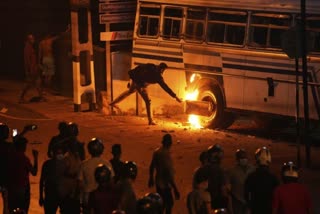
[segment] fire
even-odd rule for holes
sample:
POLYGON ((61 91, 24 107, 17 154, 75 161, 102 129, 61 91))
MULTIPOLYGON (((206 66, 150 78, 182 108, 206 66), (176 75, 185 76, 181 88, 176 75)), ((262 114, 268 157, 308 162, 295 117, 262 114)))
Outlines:
MULTIPOLYGON (((196 115, 190 114, 188 118, 188 122, 190 123, 192 127, 198 128, 202 128, 200 121, 200 117, 196 115)), ((185 100, 197 100, 199 93, 198 89, 197 91, 196 89, 195 91, 187 93, 186 92, 185 100)))

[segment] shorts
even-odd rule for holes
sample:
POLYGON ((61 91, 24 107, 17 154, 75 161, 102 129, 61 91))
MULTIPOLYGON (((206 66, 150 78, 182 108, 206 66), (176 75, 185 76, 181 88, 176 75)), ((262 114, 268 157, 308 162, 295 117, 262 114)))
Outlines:
POLYGON ((50 57, 44 57, 42 63, 41 68, 43 77, 44 76, 53 76, 55 73, 55 65, 54 58, 50 57))

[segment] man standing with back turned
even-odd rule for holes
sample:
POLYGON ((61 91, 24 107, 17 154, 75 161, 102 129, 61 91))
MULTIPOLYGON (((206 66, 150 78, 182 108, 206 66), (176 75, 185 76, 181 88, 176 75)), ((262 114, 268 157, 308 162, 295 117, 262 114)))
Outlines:
POLYGON ((128 90, 119 95, 116 99, 112 101, 109 105, 113 106, 127 97, 133 93, 137 91, 142 97, 146 105, 147 114, 149 123, 149 125, 156 125, 152 118, 152 115, 150 107, 151 105, 151 101, 148 95, 147 88, 148 84, 154 84, 158 83, 161 87, 164 90, 172 97, 176 99, 178 102, 182 102, 182 100, 176 96, 176 95, 169 87, 165 82, 162 75, 164 71, 168 66, 164 63, 160 63, 159 65, 156 65, 149 63, 139 65, 133 69, 128 72, 130 77, 130 83, 128 86, 128 90))

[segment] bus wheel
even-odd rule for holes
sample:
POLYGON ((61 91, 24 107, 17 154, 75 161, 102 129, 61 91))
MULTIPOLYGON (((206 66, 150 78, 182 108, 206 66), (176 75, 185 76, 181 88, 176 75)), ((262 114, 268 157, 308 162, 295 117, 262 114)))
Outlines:
POLYGON ((198 99, 202 101, 206 101, 210 103, 211 104, 210 106, 211 112, 210 116, 200 116, 200 122, 202 127, 209 128, 226 128, 223 126, 224 110, 223 97, 221 92, 219 88, 211 85, 212 86, 204 86, 199 89, 199 94, 198 99))

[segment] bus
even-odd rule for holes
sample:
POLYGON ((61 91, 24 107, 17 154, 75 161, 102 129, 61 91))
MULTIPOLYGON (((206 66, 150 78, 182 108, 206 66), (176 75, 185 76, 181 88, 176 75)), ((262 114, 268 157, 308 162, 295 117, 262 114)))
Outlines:
MULTIPOLYGON (((169 67, 164 74, 164 78, 173 89, 187 100, 192 99, 208 103, 209 115, 203 115, 198 117, 199 122, 202 127, 223 128, 230 125, 228 113, 248 113, 278 115, 296 117, 296 77, 299 77, 300 101, 300 115, 303 116, 302 79, 301 59, 300 66, 296 73, 296 59, 289 58, 282 48, 284 43, 291 37, 290 30, 301 22, 300 9, 300 0, 177 0, 173 1, 161 0, 138 0, 133 36, 133 46, 131 63, 133 67, 140 64, 165 62, 169 67)), ((311 119, 319 120, 320 82, 320 0, 307 0, 306 30, 312 37, 308 43, 308 74, 309 110, 311 119)), ((165 105, 170 107, 174 103, 168 100, 168 95, 161 93, 159 89, 154 88, 152 97, 156 97, 158 107, 165 105)))

